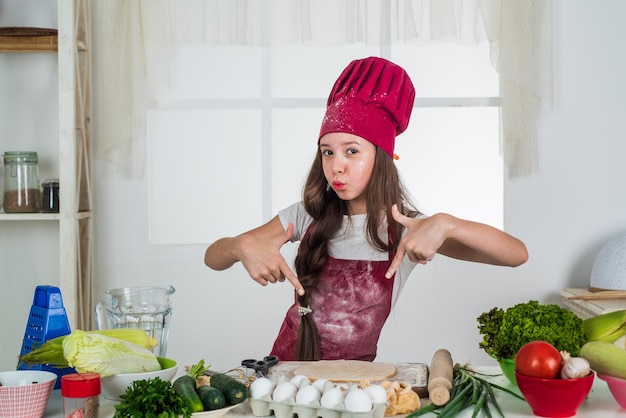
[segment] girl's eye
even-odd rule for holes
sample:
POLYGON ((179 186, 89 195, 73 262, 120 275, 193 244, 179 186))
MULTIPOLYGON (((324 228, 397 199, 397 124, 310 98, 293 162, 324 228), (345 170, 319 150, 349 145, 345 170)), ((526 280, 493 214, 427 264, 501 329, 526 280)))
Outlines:
POLYGON ((332 155, 332 151, 328 150, 322 150, 322 155, 324 156, 328 156, 332 155))
POLYGON ((352 155, 357 153, 359 152, 355 149, 349 149, 348 148, 347 153, 352 155))

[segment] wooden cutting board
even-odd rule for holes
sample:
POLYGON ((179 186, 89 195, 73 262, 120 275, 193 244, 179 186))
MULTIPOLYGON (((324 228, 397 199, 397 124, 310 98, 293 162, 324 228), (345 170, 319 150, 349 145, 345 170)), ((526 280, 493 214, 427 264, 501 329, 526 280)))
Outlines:
POLYGON ((321 360, 308 363, 300 366, 293 371, 293 375, 301 375, 305 376, 311 380, 324 379, 336 382, 354 382, 358 383, 364 380, 375 382, 386 380, 395 374, 396 370, 395 366, 385 363, 354 360, 321 360))
MULTIPOLYGON (((414 391, 421 397, 427 397, 427 389, 428 367, 425 363, 379 363, 386 365, 393 366, 395 373, 387 378, 387 380, 401 381, 411 385, 414 391)), ((281 377, 290 378, 294 376, 294 371, 313 362, 285 361, 281 361, 269 370, 268 377, 281 377)))

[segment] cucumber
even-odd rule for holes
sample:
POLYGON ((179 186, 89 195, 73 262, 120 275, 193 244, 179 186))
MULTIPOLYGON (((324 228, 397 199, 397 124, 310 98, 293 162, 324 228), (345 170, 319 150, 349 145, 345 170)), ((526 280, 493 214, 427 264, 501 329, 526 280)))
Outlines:
POLYGON ((226 405, 226 399, 224 393, 219 389, 205 385, 197 387, 196 391, 198 394, 203 404, 205 411, 214 410, 222 408, 226 405))
POLYGON ((232 405, 238 404, 244 402, 248 397, 248 388, 244 383, 224 374, 216 374, 211 376, 210 382, 210 386, 221 390, 224 394, 227 402, 232 405))
POLYGON ((172 386, 177 395, 181 397, 191 412, 200 412, 204 411, 204 406, 200 397, 196 391, 196 383, 194 378, 189 375, 183 375, 175 380, 172 386))
POLYGON ((590 341, 583 345, 580 351, 580 357, 584 358, 589 362, 590 366, 596 373, 618 378, 622 379, 626 379, 626 350, 622 349, 611 343, 603 341, 590 341))

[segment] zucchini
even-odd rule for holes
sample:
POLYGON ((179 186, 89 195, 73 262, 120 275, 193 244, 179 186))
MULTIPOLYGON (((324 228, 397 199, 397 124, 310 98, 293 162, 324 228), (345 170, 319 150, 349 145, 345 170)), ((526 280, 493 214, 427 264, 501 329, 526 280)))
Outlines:
POLYGON ((207 385, 203 385, 196 388, 196 392, 197 392, 203 404, 205 411, 214 410, 222 408, 226 405, 226 399, 224 393, 219 389, 207 385))
POLYGON ((626 350, 622 349, 611 343, 603 341, 590 341, 583 345, 580 351, 580 357, 584 358, 589 362, 590 366, 596 373, 622 379, 626 379, 626 350))
POLYGON ((175 380, 172 386, 177 395, 181 397, 191 412, 200 412, 204 411, 204 406, 200 397, 196 391, 196 383, 194 378, 189 375, 183 375, 175 380))
POLYGON ((211 376, 210 382, 210 386, 221 390, 224 394, 227 402, 232 405, 238 404, 244 402, 248 397, 248 389, 245 384, 225 374, 215 374, 211 376))

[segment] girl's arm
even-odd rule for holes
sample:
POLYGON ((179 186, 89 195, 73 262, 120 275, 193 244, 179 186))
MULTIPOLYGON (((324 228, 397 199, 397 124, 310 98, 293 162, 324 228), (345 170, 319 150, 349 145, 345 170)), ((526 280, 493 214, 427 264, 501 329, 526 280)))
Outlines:
POLYGON ((438 222, 441 228, 446 231, 446 239, 436 252, 444 255, 463 260, 513 267, 521 265, 527 261, 528 255, 526 247, 522 241, 500 230, 485 224, 464 220, 445 214, 438 214, 433 217, 433 222, 438 222))
POLYGON ((401 240, 396 255, 387 273, 387 278, 391 276, 406 254, 411 261, 425 264, 433 259, 436 253, 463 260, 506 266, 517 266, 527 261, 528 255, 526 247, 522 241, 502 231, 485 224, 460 219, 448 214, 437 214, 425 219, 413 219, 400 214, 395 205, 392 209, 392 214, 395 220, 407 228, 407 232, 401 240))

